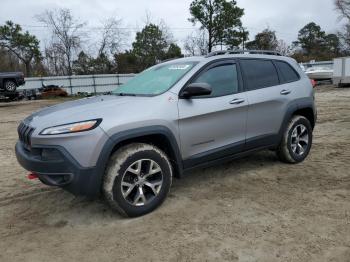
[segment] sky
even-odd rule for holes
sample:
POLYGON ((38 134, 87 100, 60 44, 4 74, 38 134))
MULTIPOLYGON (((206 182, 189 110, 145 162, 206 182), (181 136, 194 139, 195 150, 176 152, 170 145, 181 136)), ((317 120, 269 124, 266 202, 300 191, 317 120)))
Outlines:
MULTIPOLYGON (((136 31, 142 28, 145 23, 147 15, 145 14, 150 14, 153 22, 158 22, 162 19, 170 29, 174 38, 181 47, 187 35, 191 34, 195 27, 187 20, 190 16, 189 12, 190 0, 73 0, 1 0, 0 19, 0 24, 3 24, 6 20, 11 20, 23 26, 24 29, 37 36, 43 46, 48 40, 48 29, 40 26, 42 25, 36 20, 35 16, 43 12, 47 9, 64 8, 70 8, 74 16, 82 21, 87 22, 86 31, 90 39, 94 39, 98 36, 98 31, 97 27, 101 26, 101 21, 109 17, 117 17, 123 19, 123 25, 130 34, 130 42, 132 41, 136 31)), ((276 32, 278 38, 290 43, 296 40, 299 31, 303 26, 312 21, 316 22, 328 33, 333 33, 340 29, 342 25, 339 16, 334 7, 333 0, 237 0, 238 6, 245 9, 245 14, 242 20, 243 26, 247 28, 250 34, 250 39, 253 39, 255 34, 263 30, 268 27, 276 32)))

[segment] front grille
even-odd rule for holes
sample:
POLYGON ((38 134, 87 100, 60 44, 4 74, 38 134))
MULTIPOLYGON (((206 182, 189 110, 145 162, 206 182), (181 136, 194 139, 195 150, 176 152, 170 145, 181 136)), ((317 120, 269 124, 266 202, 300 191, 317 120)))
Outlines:
POLYGON ((18 127, 17 131, 18 131, 19 140, 27 147, 30 147, 31 145, 31 136, 34 130, 34 128, 30 127, 31 126, 24 124, 22 121, 21 123, 18 127))

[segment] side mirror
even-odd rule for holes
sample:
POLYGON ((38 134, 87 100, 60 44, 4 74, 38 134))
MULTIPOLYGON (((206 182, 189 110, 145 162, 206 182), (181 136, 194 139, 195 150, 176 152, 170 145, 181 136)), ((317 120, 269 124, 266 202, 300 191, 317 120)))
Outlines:
POLYGON ((211 86, 209 84, 205 83, 192 83, 185 87, 185 89, 181 92, 180 97, 180 98, 184 98, 187 99, 196 96, 201 96, 210 95, 212 92, 211 86))

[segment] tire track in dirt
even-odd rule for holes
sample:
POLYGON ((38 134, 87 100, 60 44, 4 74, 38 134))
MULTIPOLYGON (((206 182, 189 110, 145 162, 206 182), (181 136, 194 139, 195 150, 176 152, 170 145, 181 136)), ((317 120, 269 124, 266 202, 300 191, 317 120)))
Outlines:
POLYGON ((62 189, 56 188, 43 188, 39 190, 38 189, 31 191, 29 191, 12 195, 8 197, 4 197, 0 198, 0 207, 9 205, 15 202, 34 197, 39 196, 46 194, 54 193, 59 191, 62 189))

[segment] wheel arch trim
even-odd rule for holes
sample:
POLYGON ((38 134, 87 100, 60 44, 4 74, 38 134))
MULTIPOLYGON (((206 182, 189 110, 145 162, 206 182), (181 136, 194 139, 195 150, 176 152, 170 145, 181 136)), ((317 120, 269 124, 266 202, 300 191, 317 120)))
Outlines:
POLYGON ((164 126, 149 126, 147 127, 142 127, 129 130, 122 131, 115 134, 110 137, 105 144, 102 149, 96 165, 97 169, 98 169, 96 181, 99 188, 101 187, 103 176, 109 159, 118 144, 131 139, 135 139, 151 135, 162 135, 167 139, 171 146, 170 151, 171 149, 175 158, 175 166, 174 167, 178 173, 177 176, 181 177, 183 169, 183 164, 179 147, 176 139, 174 135, 170 130, 170 129, 164 126))
POLYGON ((280 142, 283 136, 283 133, 288 124, 288 123, 291 118, 297 111, 305 109, 312 110, 312 111, 314 115, 314 123, 311 123, 312 126, 315 126, 317 117, 314 101, 311 101, 310 98, 302 98, 294 101, 290 104, 288 106, 282 123, 279 132, 279 140, 280 142))

